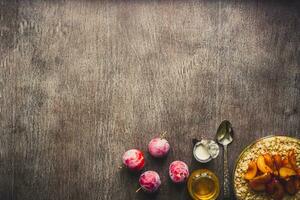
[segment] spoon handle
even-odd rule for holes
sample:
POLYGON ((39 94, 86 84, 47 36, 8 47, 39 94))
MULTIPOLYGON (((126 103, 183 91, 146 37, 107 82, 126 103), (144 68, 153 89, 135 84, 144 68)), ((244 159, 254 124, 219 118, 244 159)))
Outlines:
POLYGON ((224 145, 224 161, 223 165, 224 171, 224 199, 230 199, 230 189, 229 174, 228 161, 227 154, 228 156, 227 151, 227 145, 224 145))

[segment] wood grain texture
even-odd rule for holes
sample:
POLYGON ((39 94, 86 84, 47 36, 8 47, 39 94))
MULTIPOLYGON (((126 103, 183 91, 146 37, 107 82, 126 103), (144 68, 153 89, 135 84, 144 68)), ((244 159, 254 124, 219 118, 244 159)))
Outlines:
POLYGON ((229 163, 231 171, 240 151, 253 140, 271 134, 282 134, 300 138, 300 86, 299 45, 300 31, 299 2, 284 2, 196 1, 172 1, 168 2, 126 1, 107 2, 101 1, 23 1, 0 0, 0 183, 0 200, 100 200, 189 199, 185 186, 172 184, 167 176, 170 161, 179 159, 187 162, 191 170, 206 167, 216 172, 222 183, 222 156, 206 165, 201 165, 192 159, 192 138, 201 137, 214 138, 219 123, 224 119, 230 120, 235 128, 235 141, 229 148, 229 163), (141 192, 136 194, 138 176, 123 169, 118 171, 123 151, 132 148, 139 148, 146 152, 148 141, 163 131, 167 131, 167 137, 172 147, 167 159, 155 160, 146 153, 147 162, 146 169, 158 170, 163 182, 160 192, 155 195, 147 195, 141 192))

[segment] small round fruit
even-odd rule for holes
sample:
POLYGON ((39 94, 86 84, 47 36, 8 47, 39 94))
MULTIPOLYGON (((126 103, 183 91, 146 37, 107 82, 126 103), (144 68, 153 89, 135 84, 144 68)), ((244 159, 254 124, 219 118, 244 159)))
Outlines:
POLYGON ((139 183, 142 189, 147 192, 152 193, 156 191, 160 187, 161 183, 160 177, 157 172, 153 171, 147 171, 142 174, 141 175, 139 179, 139 183))
POLYGON ((154 157, 160 158, 166 156, 168 154, 170 147, 170 146, 167 140, 163 138, 158 137, 151 140, 148 145, 148 150, 150 154, 154 157))
POLYGON ((122 160, 124 165, 129 169, 133 171, 138 171, 142 170, 145 164, 144 153, 143 155, 142 151, 136 149, 132 149, 127 151, 123 154, 122 160))
POLYGON ((175 161, 171 163, 169 167, 169 175, 171 179, 174 183, 181 183, 186 181, 189 175, 189 171, 188 167, 184 162, 180 161, 175 161))

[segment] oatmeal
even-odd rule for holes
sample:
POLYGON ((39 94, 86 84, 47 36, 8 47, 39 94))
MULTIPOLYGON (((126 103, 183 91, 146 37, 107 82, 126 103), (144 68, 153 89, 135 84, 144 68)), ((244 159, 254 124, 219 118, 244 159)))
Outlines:
MULTIPOLYGON (((287 155, 290 149, 294 149, 296 154, 297 165, 300 165, 300 140, 288 137, 282 136, 276 136, 272 137, 268 137, 260 140, 247 149, 242 153, 240 158, 236 166, 234 174, 234 185, 237 199, 242 200, 270 200, 273 198, 265 192, 256 192, 251 190, 248 185, 247 180, 244 179, 244 176, 248 168, 248 164, 253 160, 258 158, 258 156, 268 153, 274 155, 279 153, 283 155, 287 155)), ((299 192, 292 196, 285 195, 284 200, 295 200, 300 199, 300 192, 299 192)))

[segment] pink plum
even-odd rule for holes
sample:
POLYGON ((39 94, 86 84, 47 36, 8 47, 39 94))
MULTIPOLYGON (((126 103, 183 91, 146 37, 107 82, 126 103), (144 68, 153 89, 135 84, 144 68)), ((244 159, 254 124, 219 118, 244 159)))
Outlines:
POLYGON ((159 187, 161 184, 160 176, 159 176, 157 172, 153 171, 147 171, 140 175, 139 181, 141 188, 145 191, 151 193, 155 192, 159 187))
POLYGON ((188 167, 184 162, 180 161, 175 161, 171 163, 169 167, 169 175, 171 179, 174 183, 180 183, 185 182, 189 175, 189 171, 188 167))
POLYGON ((167 140, 163 138, 158 137, 151 140, 148 145, 148 150, 151 155, 158 158, 166 156, 168 154, 170 147, 170 146, 167 140))
POLYGON ((144 153, 143 155, 142 151, 136 149, 132 149, 127 151, 123 154, 122 160, 124 165, 129 169, 133 171, 138 171, 142 170, 145 164, 144 153))

